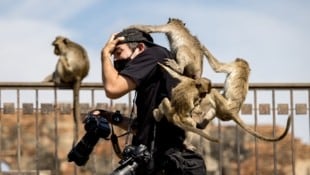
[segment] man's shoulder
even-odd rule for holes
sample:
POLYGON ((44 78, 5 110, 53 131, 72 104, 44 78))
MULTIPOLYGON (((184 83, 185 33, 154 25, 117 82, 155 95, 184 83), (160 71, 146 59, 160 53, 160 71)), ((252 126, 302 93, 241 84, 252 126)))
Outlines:
POLYGON ((158 54, 164 54, 169 55, 171 54, 169 50, 166 48, 162 46, 157 45, 155 46, 149 47, 146 51, 151 53, 158 54))

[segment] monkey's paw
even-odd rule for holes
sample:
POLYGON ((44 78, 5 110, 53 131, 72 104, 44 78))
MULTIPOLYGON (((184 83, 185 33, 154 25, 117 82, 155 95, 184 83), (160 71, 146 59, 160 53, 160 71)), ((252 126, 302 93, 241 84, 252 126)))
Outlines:
POLYGON ((162 119, 163 115, 160 111, 159 109, 154 109, 153 112, 154 119, 158 122, 162 119))
POLYGON ((183 74, 183 71, 176 61, 173 59, 167 59, 169 58, 165 59, 165 60, 164 64, 172 69, 177 72, 181 74, 183 74))

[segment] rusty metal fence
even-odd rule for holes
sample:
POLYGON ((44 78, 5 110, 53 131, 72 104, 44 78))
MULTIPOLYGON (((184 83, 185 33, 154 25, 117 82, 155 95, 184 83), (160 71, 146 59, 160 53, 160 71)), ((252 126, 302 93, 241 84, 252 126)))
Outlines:
MULTIPOLYGON (((221 139, 221 144, 211 143, 199 138, 197 143, 198 151, 203 154, 208 168, 208 175, 238 175, 253 174, 258 175, 263 174, 286 175, 310 175, 310 83, 287 84, 289 83, 277 84, 260 83, 258 84, 250 84, 250 91, 240 113, 243 120, 257 131, 270 136, 275 136, 282 132, 288 115, 292 114, 292 121, 289 134, 283 141, 271 143, 261 141, 246 133, 232 122, 223 122, 215 120, 207 131, 221 139)), ((34 174, 41 175, 80 174, 108 174, 116 167, 119 160, 113 153, 110 143, 104 140, 100 141, 96 146, 87 165, 80 168, 66 161, 66 156, 71 147, 73 137, 72 104, 72 92, 70 88, 56 88, 50 83, 25 83, 1 82, 0 87, 0 174, 34 174)), ((118 101, 106 100, 101 83, 83 83, 80 92, 81 113, 84 114, 91 109, 99 108, 111 110, 118 110, 128 115, 133 105, 130 94, 118 101)), ((222 88, 222 84, 213 84, 217 88, 222 88)), ((80 129, 80 138, 85 131, 80 129)), ((118 134, 123 132, 117 130, 118 134)))

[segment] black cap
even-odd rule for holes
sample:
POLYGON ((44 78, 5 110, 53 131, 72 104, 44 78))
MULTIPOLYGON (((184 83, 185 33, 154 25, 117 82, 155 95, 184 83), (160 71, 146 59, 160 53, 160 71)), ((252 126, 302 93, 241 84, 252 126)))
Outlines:
POLYGON ((125 40, 118 42, 121 43, 138 42, 142 42, 149 45, 156 45, 153 41, 153 39, 150 34, 147 33, 139 30, 137 29, 131 28, 129 29, 125 29, 117 34, 116 34, 115 38, 120 37, 125 37, 125 40))

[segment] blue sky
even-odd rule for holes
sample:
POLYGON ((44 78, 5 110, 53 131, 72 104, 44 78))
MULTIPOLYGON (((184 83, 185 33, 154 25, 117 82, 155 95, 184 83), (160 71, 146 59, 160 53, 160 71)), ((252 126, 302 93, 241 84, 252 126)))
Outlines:
MULTIPOLYGON (((45 76, 53 71, 57 58, 53 53, 51 43, 56 35, 64 35, 84 46, 87 50, 91 61, 91 69, 89 75, 84 82, 101 82, 100 63, 100 51, 111 33, 117 32, 132 24, 159 24, 166 23, 169 17, 174 17, 182 19, 193 34, 197 36, 218 58, 224 61, 230 61, 237 57, 247 58, 251 66, 251 82, 310 82, 309 69, 310 61, 308 51, 310 40, 309 34, 310 28, 309 12, 310 2, 305 0, 248 1, 244 0, 230 1, 190 0, 128 1, 115 0, 111 1, 97 0, 79 1, 69 0, 65 1, 57 0, 50 1, 34 0, 1 0, 0 5, 0 58, 6 62, 0 65, 0 81, 41 81, 45 76)), ((204 76, 209 77, 213 82, 222 83, 226 75, 214 73, 205 61, 204 76)), ((168 47, 166 38, 160 34, 154 34, 156 42, 168 47)))
MULTIPOLYGON (((310 44, 310 10, 310 0, 275 0, 271 1, 265 0, 256 1, 246 0, 159 0, 155 1, 137 0, 133 1, 117 0, 86 0, 82 1, 70 0, 55 0, 49 1, 45 0, 0 0, 0 57, 2 61, 0 65, 0 82, 36 82, 41 81, 54 70, 58 58, 54 55, 51 43, 57 35, 63 35, 84 46, 88 53, 92 65, 89 74, 83 82, 101 82, 100 52, 102 47, 111 34, 119 31, 132 24, 161 24, 166 23, 169 17, 181 18, 192 33, 197 36, 201 42, 209 48, 218 59, 227 62, 239 57, 246 59, 250 63, 251 69, 250 82, 255 83, 263 82, 278 83, 310 82, 309 70, 310 60, 308 51, 310 44)), ((214 83, 223 83, 226 75, 214 73, 205 60, 203 76, 210 78, 214 83)), ((164 34, 153 34, 156 43, 169 47, 164 34)), ((308 125, 304 125, 307 130, 308 125)))

